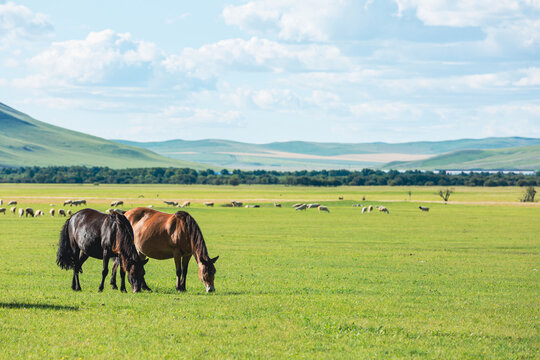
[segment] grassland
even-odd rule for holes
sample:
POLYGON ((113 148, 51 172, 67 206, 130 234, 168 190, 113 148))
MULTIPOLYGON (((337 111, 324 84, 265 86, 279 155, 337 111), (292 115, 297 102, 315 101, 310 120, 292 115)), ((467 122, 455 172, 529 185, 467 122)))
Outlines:
POLYGON ((56 241, 64 218, 18 218, 9 214, 0 217, 0 358, 173 358, 315 358, 538 359, 540 300, 539 203, 525 206, 519 203, 520 188, 456 188, 449 205, 440 204, 435 188, 363 187, 322 188, 243 186, 235 187, 179 186, 4 185, 0 185, 0 198, 43 210, 66 199, 86 198, 90 207, 104 210, 112 199, 124 199, 127 207, 152 204, 162 211, 175 211, 160 204, 162 200, 193 200, 190 212, 201 225, 211 257, 218 255, 215 294, 206 294, 192 262, 187 281, 188 293, 175 293, 173 260, 151 261, 146 265, 147 280, 154 293, 122 294, 108 288, 97 294, 102 263, 89 259, 81 276, 82 293, 73 293, 70 288, 71 274, 55 266, 56 241), (329 206, 332 213, 296 212, 289 206, 295 201, 317 201, 329 206), (391 214, 362 214, 350 205, 355 203, 387 205, 391 214), (263 205, 258 209, 218 207, 230 199, 263 205), (215 208, 204 208, 201 202, 212 199, 217 203, 215 208), (420 213, 418 204, 428 204, 430 213, 420 213), (274 199, 283 203, 283 208, 273 208, 274 199))

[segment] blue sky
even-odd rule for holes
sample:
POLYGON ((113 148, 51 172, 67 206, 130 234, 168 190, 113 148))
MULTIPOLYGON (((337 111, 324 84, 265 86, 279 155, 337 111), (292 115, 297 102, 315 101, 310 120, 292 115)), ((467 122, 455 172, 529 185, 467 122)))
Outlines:
POLYGON ((395 142, 502 136, 540 137, 540 0, 332 0, 180 1, 22 1, 0 2, 0 101, 49 123, 103 137, 143 141, 218 138, 258 143, 293 140, 332 142, 395 142))

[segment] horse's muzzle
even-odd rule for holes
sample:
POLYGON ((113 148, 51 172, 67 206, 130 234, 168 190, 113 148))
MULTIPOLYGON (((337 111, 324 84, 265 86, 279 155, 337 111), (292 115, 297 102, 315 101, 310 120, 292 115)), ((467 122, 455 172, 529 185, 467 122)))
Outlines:
POLYGON ((207 293, 211 292, 215 292, 215 289, 213 285, 206 285, 206 291, 207 293))

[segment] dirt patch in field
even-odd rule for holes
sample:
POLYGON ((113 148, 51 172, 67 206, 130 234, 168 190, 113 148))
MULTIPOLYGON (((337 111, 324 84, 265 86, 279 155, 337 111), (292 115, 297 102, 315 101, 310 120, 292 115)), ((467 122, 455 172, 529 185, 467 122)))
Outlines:
POLYGON ((224 154, 240 156, 250 156, 274 158, 299 159, 309 159, 337 161, 373 162, 380 162, 384 163, 394 161, 411 161, 427 159, 434 155, 420 154, 385 153, 369 154, 347 154, 331 156, 313 155, 296 153, 273 151, 269 151, 264 153, 254 153, 232 152, 219 152, 220 154, 224 154))

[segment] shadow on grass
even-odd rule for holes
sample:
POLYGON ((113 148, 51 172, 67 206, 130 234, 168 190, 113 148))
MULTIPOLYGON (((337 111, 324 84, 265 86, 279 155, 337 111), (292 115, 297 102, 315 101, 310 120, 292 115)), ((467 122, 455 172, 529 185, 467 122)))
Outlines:
POLYGON ((217 289, 215 292, 209 293, 205 292, 204 289, 189 289, 184 292, 178 292, 174 287, 168 288, 154 287, 152 293, 157 294, 187 296, 240 296, 253 294, 255 293, 236 291, 230 291, 217 289))
POLYGON ((79 306, 70 306, 62 305, 48 304, 18 303, 19 302, 4 303, 0 302, 0 308, 17 309, 32 309, 55 310, 79 311, 79 306))

